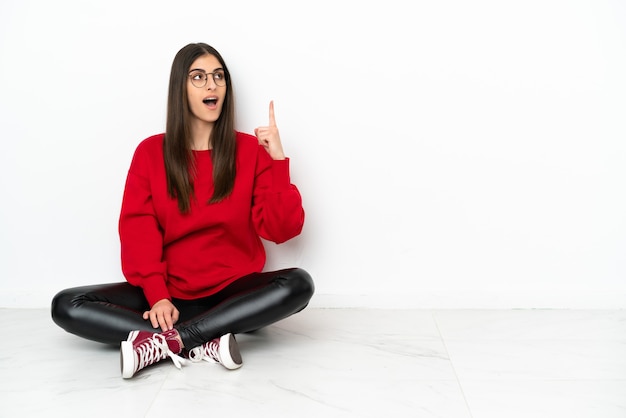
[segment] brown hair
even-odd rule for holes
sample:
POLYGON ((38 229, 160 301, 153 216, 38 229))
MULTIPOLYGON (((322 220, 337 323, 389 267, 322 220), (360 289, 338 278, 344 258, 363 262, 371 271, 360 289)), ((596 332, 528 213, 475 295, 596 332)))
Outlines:
POLYGON ((221 113, 212 130, 209 140, 212 147, 214 193, 208 203, 217 203, 232 193, 235 177, 235 150, 236 146, 234 124, 234 99, 230 74, 223 59, 217 50, 204 43, 194 43, 183 47, 176 55, 172 64, 170 76, 167 107, 166 131, 163 146, 168 192, 171 197, 177 198, 179 210, 183 213, 190 211, 190 201, 193 194, 193 183, 195 171, 191 145, 191 112, 188 101, 187 86, 188 72, 195 59, 207 54, 216 57, 224 70, 226 77, 226 93, 221 113))

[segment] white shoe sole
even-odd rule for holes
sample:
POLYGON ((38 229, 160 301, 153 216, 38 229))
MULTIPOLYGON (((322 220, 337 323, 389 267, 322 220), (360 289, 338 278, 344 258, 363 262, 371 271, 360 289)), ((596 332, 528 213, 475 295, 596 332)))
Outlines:
POLYGON ((135 370, 135 362, 134 355, 133 342, 136 337, 139 331, 131 331, 126 341, 121 341, 120 354, 120 364, 122 376, 124 378, 132 378, 134 374, 135 370))
POLYGON ((230 370, 236 369, 242 366, 242 360, 238 345, 234 335, 229 333, 224 335, 220 338, 219 349, 218 349, 221 362, 223 366, 230 370))

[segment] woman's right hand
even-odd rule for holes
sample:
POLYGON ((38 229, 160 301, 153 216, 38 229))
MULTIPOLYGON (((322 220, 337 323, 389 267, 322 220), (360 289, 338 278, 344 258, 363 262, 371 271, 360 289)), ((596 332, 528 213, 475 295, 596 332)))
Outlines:
POLYGON ((154 328, 161 328, 163 332, 171 330, 179 318, 179 310, 174 306, 170 300, 166 299, 161 299, 153 305, 151 309, 143 313, 143 319, 149 320, 154 328))

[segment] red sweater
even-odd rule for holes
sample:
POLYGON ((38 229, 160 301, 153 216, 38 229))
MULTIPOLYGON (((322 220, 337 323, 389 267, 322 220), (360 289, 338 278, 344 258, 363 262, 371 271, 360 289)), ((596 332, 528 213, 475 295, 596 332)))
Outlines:
POLYGON ((232 194, 217 204, 207 204, 213 192, 211 151, 193 151, 197 167, 194 183, 195 199, 191 197, 191 211, 181 215, 176 200, 168 196, 163 153, 163 134, 153 136, 140 143, 135 152, 127 177, 119 222, 122 270, 128 282, 142 288, 150 306, 164 298, 195 299, 213 294, 244 275, 262 271, 267 258, 260 237, 276 243, 287 241, 301 232, 304 220, 304 212, 299 191, 290 181, 288 160, 273 160, 255 137, 237 132, 236 177, 232 194))

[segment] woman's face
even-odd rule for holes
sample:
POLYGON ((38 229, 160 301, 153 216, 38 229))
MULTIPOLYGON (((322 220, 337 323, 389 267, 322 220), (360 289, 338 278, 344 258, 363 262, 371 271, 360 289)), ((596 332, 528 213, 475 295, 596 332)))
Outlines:
POLYGON ((220 116, 227 90, 225 77, 225 73, 219 61, 215 56, 207 54, 196 59, 189 69, 187 83, 187 93, 189 105, 193 116, 199 121, 212 125, 220 116))

